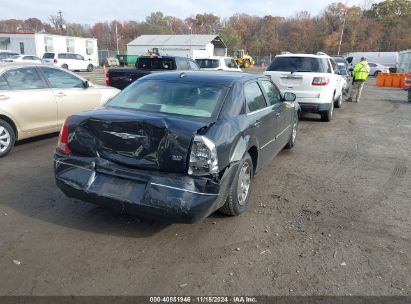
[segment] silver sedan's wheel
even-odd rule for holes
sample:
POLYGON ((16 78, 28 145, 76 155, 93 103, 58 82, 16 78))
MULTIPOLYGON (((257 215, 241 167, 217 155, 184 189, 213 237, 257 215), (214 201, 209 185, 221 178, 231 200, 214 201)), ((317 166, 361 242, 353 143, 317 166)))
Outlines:
POLYGON ((237 190, 238 200, 239 205, 244 206, 247 201, 248 194, 250 189, 251 181, 251 170, 249 164, 246 162, 244 162, 243 165, 240 170, 237 186, 237 190))
POLYGON ((2 126, 0 126, 0 153, 4 153, 9 147, 11 143, 11 138, 10 134, 7 129, 2 126))

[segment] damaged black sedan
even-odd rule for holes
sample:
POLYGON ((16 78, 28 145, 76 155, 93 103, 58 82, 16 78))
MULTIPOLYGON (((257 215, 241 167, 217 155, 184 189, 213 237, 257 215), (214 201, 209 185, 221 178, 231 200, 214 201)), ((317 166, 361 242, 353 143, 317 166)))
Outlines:
POLYGON ((138 80, 108 102, 103 108, 77 114, 67 118, 61 131, 55 155, 54 166, 57 186, 68 196, 112 208, 118 211, 144 217, 184 223, 191 223, 201 220, 217 210, 229 215, 238 215, 245 211, 249 200, 253 176, 271 161, 273 157, 283 149, 293 147, 296 139, 299 107, 293 93, 286 93, 282 96, 276 86, 266 76, 237 73, 196 72, 171 72, 153 74, 138 80))

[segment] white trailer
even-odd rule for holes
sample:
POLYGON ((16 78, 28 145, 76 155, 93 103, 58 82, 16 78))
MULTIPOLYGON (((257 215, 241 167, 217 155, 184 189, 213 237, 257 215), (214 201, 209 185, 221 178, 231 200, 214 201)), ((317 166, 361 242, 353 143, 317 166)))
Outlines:
POLYGON ((398 69, 399 59, 399 52, 351 52, 344 55, 347 60, 351 66, 355 66, 361 59, 361 57, 366 57, 367 62, 378 63, 385 66, 389 67, 391 71, 398 69))
POLYGON ((55 35, 39 33, 2 32, 0 32, 0 49, 22 54, 35 55, 41 58, 45 52, 65 53, 66 52, 81 54, 85 59, 90 59, 95 66, 99 66, 98 54, 97 39, 55 35))
POLYGON ((406 50, 399 53, 399 63, 398 72, 401 73, 411 73, 411 49, 407 50, 406 50))

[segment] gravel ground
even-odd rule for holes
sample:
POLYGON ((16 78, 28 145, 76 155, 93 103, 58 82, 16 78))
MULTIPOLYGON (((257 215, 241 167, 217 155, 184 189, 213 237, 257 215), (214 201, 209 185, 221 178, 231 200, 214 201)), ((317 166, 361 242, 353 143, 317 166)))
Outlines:
POLYGON ((406 102, 406 93, 397 89, 376 88, 371 78, 363 92, 363 98, 359 104, 347 103, 335 113, 335 119, 329 123, 320 122, 317 115, 305 115, 300 123, 297 144, 293 151, 282 151, 254 180, 252 195, 247 212, 240 217, 227 217, 215 214, 195 225, 168 225, 117 214, 96 206, 66 198, 55 186, 52 165, 52 155, 57 139, 55 134, 19 143, 9 156, 0 160, 0 171, 2 178, 0 185, 0 295, 289 295, 410 295, 411 177, 411 104, 406 102))

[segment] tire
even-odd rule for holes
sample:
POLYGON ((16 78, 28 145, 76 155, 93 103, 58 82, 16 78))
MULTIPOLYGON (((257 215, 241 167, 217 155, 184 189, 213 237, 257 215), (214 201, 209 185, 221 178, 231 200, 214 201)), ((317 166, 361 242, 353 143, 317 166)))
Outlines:
POLYGON ((245 60, 243 64, 244 68, 248 68, 249 66, 249 61, 247 60, 245 60))
POLYGON ((67 64, 63 64, 61 67, 67 70, 68 70, 68 65, 67 64))
POLYGON ((0 120, 0 158, 5 156, 10 152, 14 145, 16 139, 16 135, 13 129, 10 125, 10 124, 5 121, 1 119, 0 120))
POLYGON ((290 136, 289 140, 285 147, 285 149, 291 149, 295 146, 297 134, 298 126, 298 115, 296 114, 294 114, 294 120, 292 126, 292 132, 290 136))
POLYGON ((232 184, 231 188, 225 203, 220 209, 219 211, 224 214, 231 216, 236 216, 241 214, 245 211, 248 204, 252 186, 253 172, 253 164, 250 156, 247 152, 246 154, 240 163, 232 184), (240 183, 240 179, 244 182, 248 181, 248 188, 246 193, 242 193, 242 196, 240 197, 238 190, 242 188, 244 192, 245 190, 240 183), (246 177, 248 174, 248 178, 246 177))
POLYGON ((90 63, 87 67, 87 72, 93 72, 94 68, 95 67, 91 64, 90 63))
POLYGON ((327 111, 323 111, 320 113, 321 117, 321 120, 325 122, 328 122, 332 120, 334 104, 334 102, 332 102, 331 105, 330 109, 327 111))
POLYGON ((376 71, 373 76, 375 77, 379 76, 377 75, 382 71, 376 71))
POLYGON ((341 93, 337 101, 334 102, 334 107, 337 108, 341 108, 342 106, 343 97, 341 96, 343 95, 342 92, 341 93))

